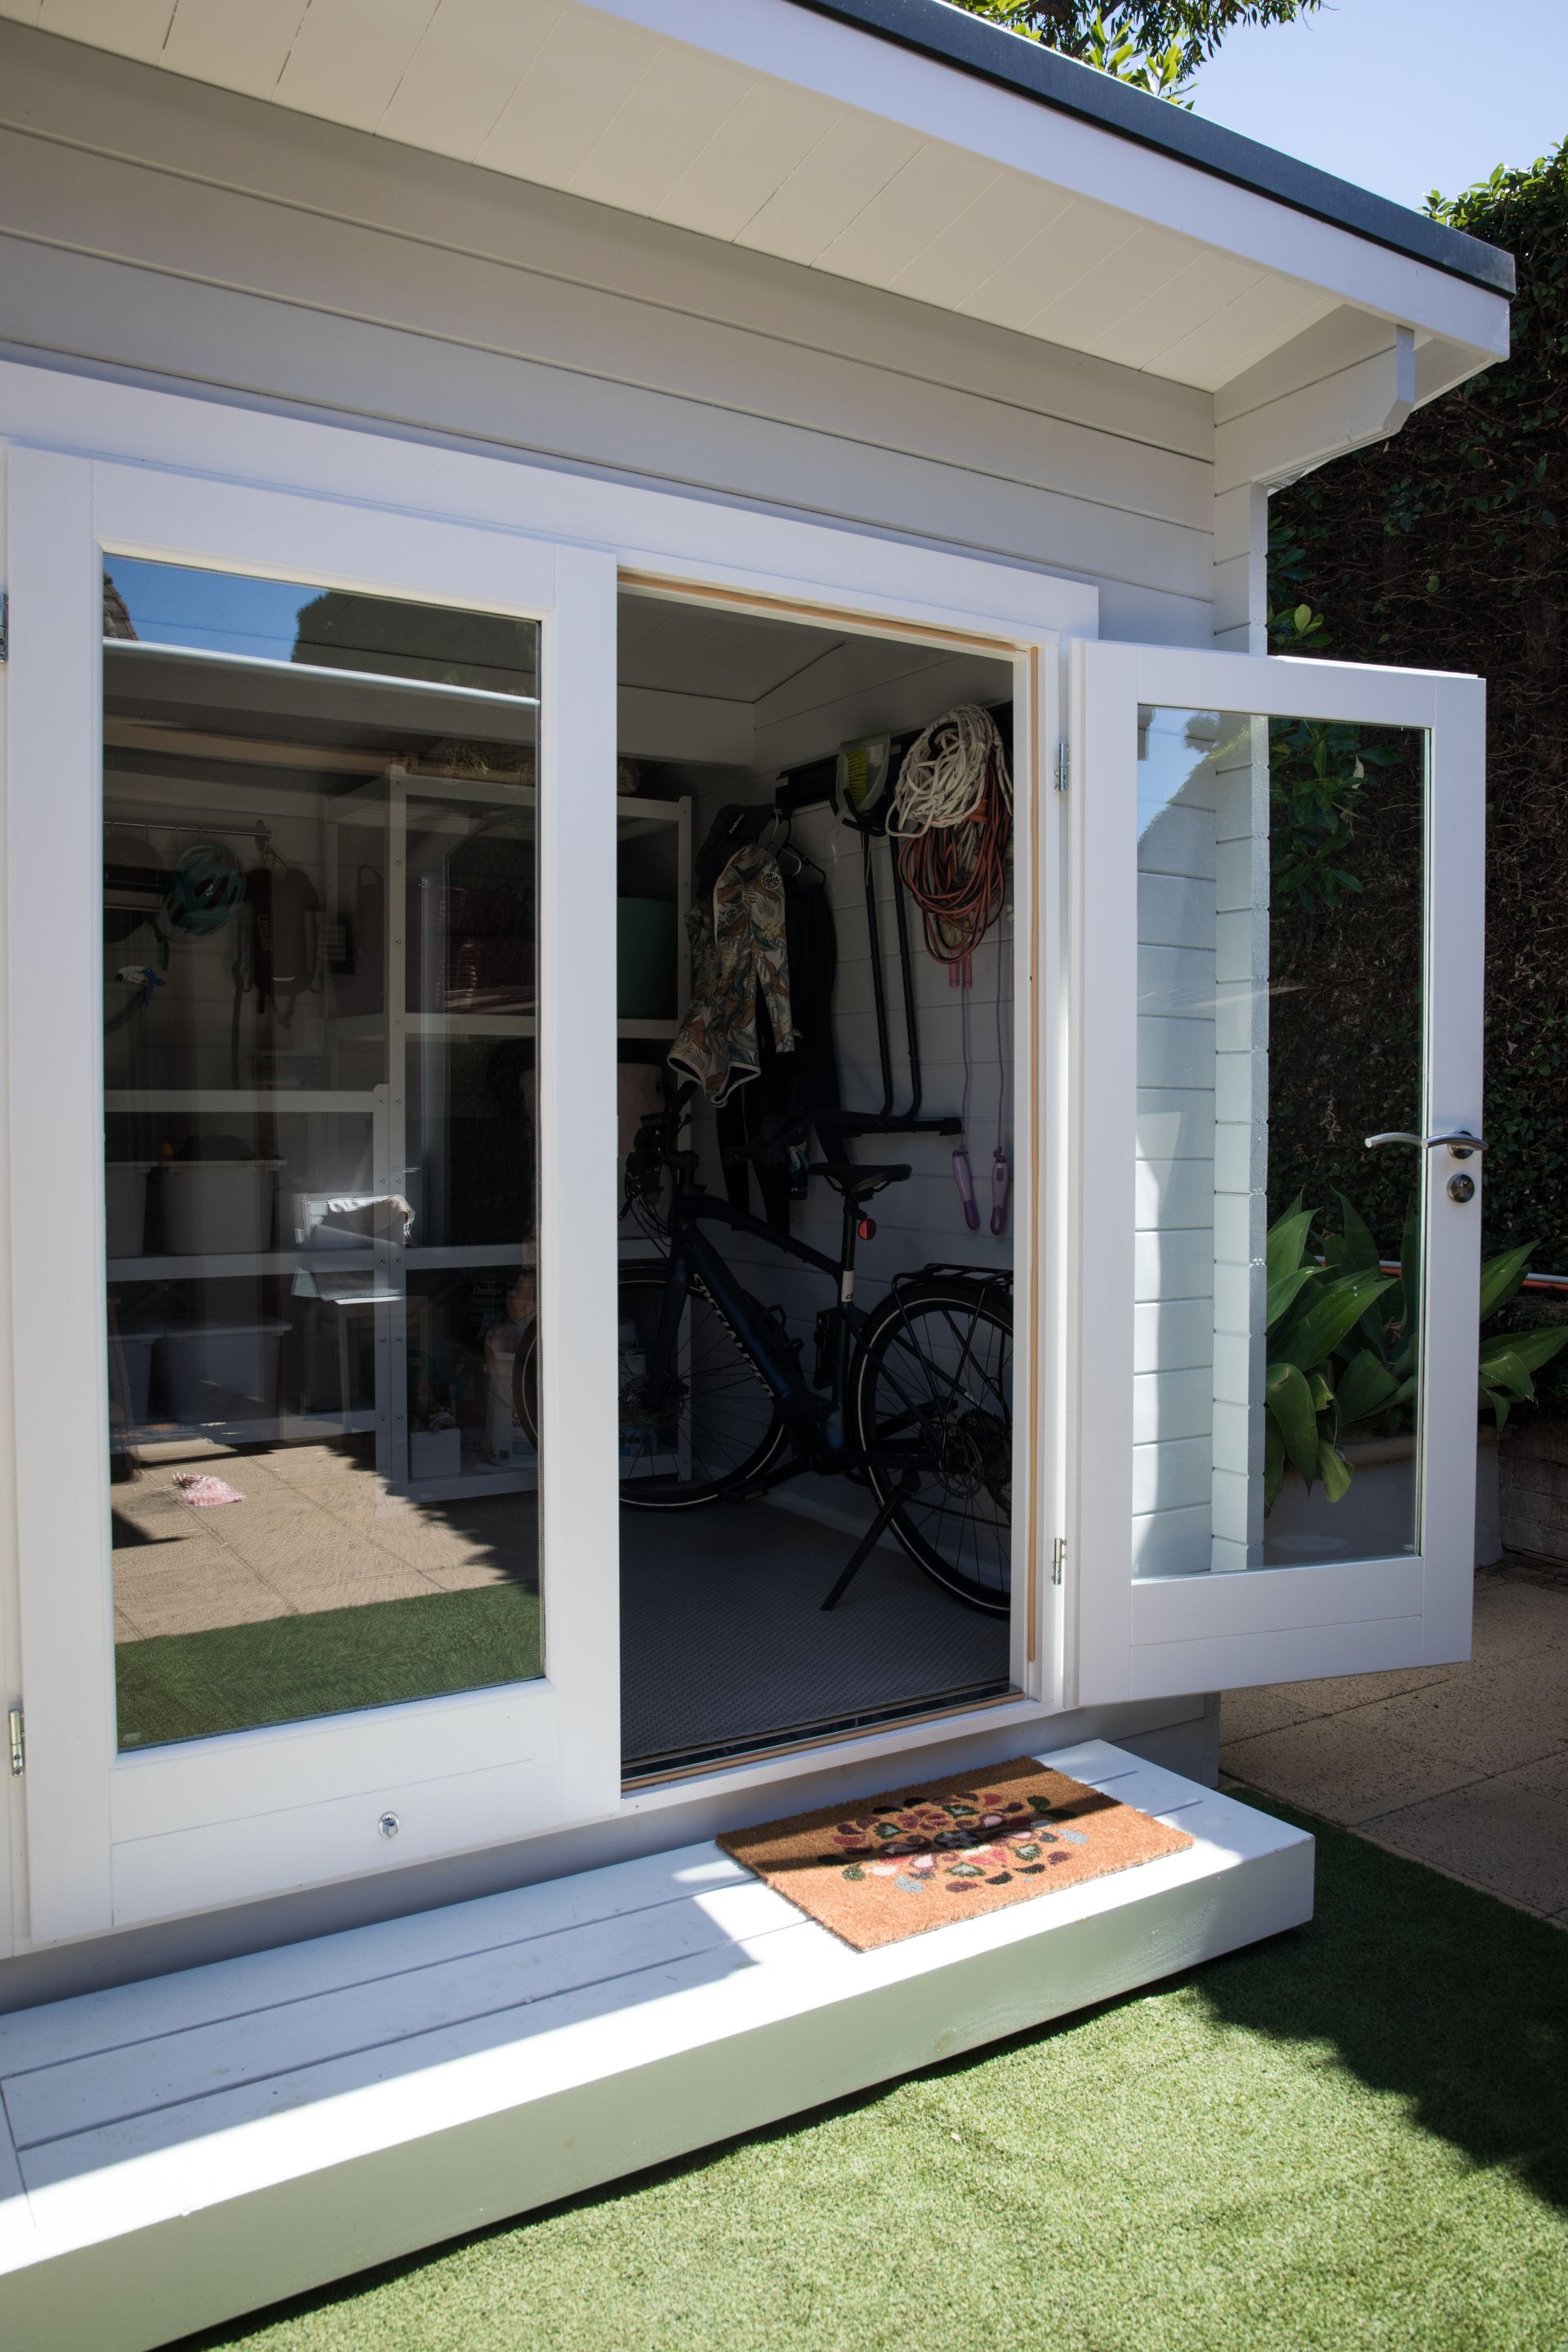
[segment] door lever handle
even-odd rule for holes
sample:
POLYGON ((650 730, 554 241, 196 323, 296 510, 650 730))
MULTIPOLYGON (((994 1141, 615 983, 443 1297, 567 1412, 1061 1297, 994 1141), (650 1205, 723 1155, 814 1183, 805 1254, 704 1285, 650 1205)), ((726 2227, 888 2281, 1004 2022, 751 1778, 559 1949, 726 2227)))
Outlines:
POLYGON ((1484 1139, 1467 1131, 1460 1131, 1426 1137, 1404 1131, 1389 1131, 1368 1136, 1364 1140, 1366 1149, 1370 1150, 1394 1144, 1405 1144, 1426 1150, 1432 1150, 1446 1147, 1453 1159, 1463 1160, 1488 1148, 1484 1139))

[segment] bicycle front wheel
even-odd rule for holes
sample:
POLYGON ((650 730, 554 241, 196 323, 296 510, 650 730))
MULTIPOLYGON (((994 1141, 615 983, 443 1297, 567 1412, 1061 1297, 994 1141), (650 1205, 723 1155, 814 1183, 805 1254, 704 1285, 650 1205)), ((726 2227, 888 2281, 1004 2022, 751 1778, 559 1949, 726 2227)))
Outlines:
POLYGON ((623 1505, 649 1510, 699 1507, 761 1475, 779 1455, 786 1438, 775 1400, 723 1317, 704 1291, 694 1286, 685 1301, 672 1366, 661 1379, 649 1368, 668 1277, 665 1265, 657 1263, 623 1267, 620 1279, 620 1498, 623 1505))
POLYGON ((871 1456, 880 1452, 895 1459, 868 1465, 868 1475, 879 1502, 902 1492, 889 1527, 903 1549, 936 1582, 978 1610, 1003 1616, 1011 1605, 1012 1306, 1005 1285, 932 1276, 899 1285, 869 1317, 851 1371, 850 1404, 858 1444, 871 1456), (896 1465, 901 1455, 910 1457, 907 1473, 896 1465))

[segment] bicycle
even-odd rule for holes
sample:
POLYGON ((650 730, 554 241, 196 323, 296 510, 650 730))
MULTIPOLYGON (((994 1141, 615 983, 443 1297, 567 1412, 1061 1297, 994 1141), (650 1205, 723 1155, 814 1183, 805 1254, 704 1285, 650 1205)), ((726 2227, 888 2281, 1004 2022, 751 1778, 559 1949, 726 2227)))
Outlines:
MULTIPOLYGON (((860 1165, 830 1159, 809 1167, 843 1197, 841 1249, 837 1259, 747 1213, 698 1183, 698 1153, 676 1148, 679 1111, 644 1122, 627 1162, 626 1208, 660 1254, 620 1268, 621 1504, 630 1508, 676 1510, 752 1498, 805 1472, 846 1476, 869 1486, 879 1509, 821 1607, 832 1611, 886 1531, 936 1583, 974 1609, 1002 1616, 1010 1607, 1012 1330, 1011 1273, 934 1262, 896 1277, 869 1313, 854 1305, 857 1245, 876 1233, 867 1202, 912 1173, 908 1164, 860 1165), (780 1307, 766 1307, 745 1288, 703 1227, 711 1223, 761 1239, 833 1282, 836 1302, 817 1314, 812 1372, 780 1307), (658 1214, 666 1178, 673 1180, 668 1212, 658 1214)), ((514 1405, 525 1432, 537 1444, 538 1349, 530 1332, 513 1360, 514 1405)), ((777 1146, 746 1146, 743 1158, 777 1146)))

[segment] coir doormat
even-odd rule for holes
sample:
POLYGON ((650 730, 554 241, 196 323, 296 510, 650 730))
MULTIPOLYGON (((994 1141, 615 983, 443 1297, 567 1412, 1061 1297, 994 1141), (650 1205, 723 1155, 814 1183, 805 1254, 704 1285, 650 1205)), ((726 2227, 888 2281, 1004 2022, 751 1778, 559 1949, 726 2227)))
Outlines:
POLYGON ((1025 1756, 993 1768, 984 1778, 951 1777, 889 1792, 841 1810, 820 1809, 724 1835, 717 1842, 729 1853, 858 1950, 869 1950, 963 1917, 994 1910, 1185 1850, 1194 1838, 1025 1756))

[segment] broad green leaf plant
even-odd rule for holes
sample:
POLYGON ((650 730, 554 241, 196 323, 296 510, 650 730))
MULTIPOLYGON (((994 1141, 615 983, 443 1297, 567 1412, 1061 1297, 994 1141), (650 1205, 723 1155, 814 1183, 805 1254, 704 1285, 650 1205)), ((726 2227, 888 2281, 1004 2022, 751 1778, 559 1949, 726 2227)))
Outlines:
MULTIPOLYGON (((1417 1386, 1421 1283, 1419 1216, 1406 1219, 1397 1272, 1385 1270, 1370 1229, 1343 1193, 1337 1193, 1338 1223, 1323 1225, 1317 1254, 1310 1246, 1320 1213, 1297 1200, 1272 1225, 1267 1240, 1265 1509, 1271 1512, 1289 1466, 1296 1469, 1310 1491, 1320 1477, 1330 1502, 1342 1500, 1354 1475, 1342 1448, 1348 1431, 1390 1435, 1408 1426, 1417 1386)), ((1514 1403, 1533 1401, 1533 1376, 1568 1343, 1568 1325, 1482 1334, 1479 1356, 1479 1400, 1503 1427, 1514 1403)), ((1484 1325, 1515 1297, 1525 1278, 1534 1244, 1527 1244, 1486 1261, 1480 1277, 1479 1320, 1484 1325)))

